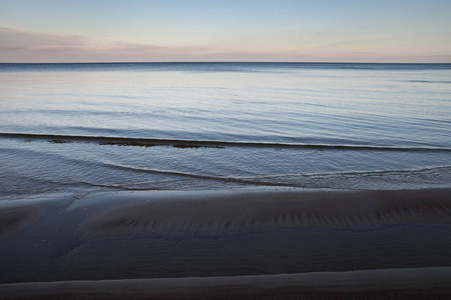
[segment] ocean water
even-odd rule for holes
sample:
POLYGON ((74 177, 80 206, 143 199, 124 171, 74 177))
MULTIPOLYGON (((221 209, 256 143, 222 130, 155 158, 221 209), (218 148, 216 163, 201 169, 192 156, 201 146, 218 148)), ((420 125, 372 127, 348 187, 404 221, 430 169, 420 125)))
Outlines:
POLYGON ((0 64, 0 199, 16 199, 49 193, 63 192, 81 196, 93 191, 125 190, 208 190, 271 187, 289 187, 323 189, 411 189, 449 187, 451 182, 451 64, 352 64, 300 63, 121 63, 117 64, 0 64))

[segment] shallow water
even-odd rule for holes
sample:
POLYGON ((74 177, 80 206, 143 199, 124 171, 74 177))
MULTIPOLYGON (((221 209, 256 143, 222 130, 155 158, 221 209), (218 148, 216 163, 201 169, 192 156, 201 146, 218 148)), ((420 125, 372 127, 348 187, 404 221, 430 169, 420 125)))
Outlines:
POLYGON ((392 189, 438 187, 449 186, 451 179, 451 64, 303 64, 271 63, 158 63, 154 64, 0 64, 0 133, 32 134, 26 138, 0 135, 0 197, 6 199, 51 192, 76 192, 102 189, 167 190, 223 189, 265 186, 288 186, 304 188, 349 189, 392 189), (126 138, 127 143, 105 143, 106 136, 126 138), (142 138, 156 140, 157 146, 136 146, 142 138), (72 141, 43 135, 63 135, 80 137, 72 141), (180 147, 189 140, 197 147, 180 147), (158 139, 171 140, 163 145, 158 145, 158 139), (209 145, 209 141, 219 142, 221 146, 209 145), (88 141, 83 137, 99 137, 88 141))

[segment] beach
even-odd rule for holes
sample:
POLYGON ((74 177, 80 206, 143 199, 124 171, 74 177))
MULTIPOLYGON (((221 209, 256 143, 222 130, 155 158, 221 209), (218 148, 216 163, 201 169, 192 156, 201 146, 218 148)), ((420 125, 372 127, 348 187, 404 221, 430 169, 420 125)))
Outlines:
POLYGON ((303 63, 199 62, 143 63, 110 63, 0 64, 0 289, 0 298, 32 299, 129 298, 166 299, 375 299, 450 298, 451 238, 451 189, 450 90, 451 64, 303 63))
POLYGON ((228 299, 243 298, 294 299, 298 296, 314 298, 323 296, 379 298, 382 294, 396 297, 449 296, 451 236, 450 189, 434 189, 383 191, 337 191, 264 188, 247 190, 187 192, 174 191, 108 192, 79 195, 50 195, 46 198, 34 198, 0 202, 0 262, 2 266, 0 291, 1 297, 20 298, 48 296, 63 298, 68 295, 80 298, 136 297, 162 299, 209 298, 228 299))
POLYGON ((37 299, 41 298, 52 299, 118 299, 132 298, 137 299, 322 299, 326 298, 341 299, 446 299, 451 292, 449 285, 451 278, 451 268, 442 268, 400 269, 330 273, 325 272, 319 273, 248 276, 165 279, 104 280, 98 281, 78 281, 39 283, 9 284, 0 285, 0 291, 4 299, 37 299))
POLYGON ((356 1, 334 0, 310 1, 183 1, 99 0, 95 1, 0 0, 0 299, 233 299, 347 299, 451 299, 451 0, 412 1, 356 1))

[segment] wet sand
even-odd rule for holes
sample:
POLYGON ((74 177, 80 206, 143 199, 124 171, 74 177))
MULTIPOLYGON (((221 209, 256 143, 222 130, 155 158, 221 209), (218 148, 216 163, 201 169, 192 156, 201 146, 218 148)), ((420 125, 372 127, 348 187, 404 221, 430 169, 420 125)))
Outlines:
POLYGON ((450 294, 451 240, 451 189, 387 191, 311 191, 282 189, 272 190, 181 192, 125 192, 88 194, 84 196, 53 196, 43 199, 4 201, 0 202, 0 295, 27 297, 43 295, 69 295, 105 297, 118 296, 162 297, 171 298, 181 297, 208 298, 212 296, 255 298, 302 295, 312 297, 324 295, 347 296, 380 296, 386 293, 399 297, 405 295, 415 296, 428 294, 441 296, 450 294), (240 287, 233 290, 230 285, 240 287))
POLYGON ((343 299, 412 299, 419 298, 428 299, 443 298, 450 295, 451 268, 423 268, 419 269, 399 269, 340 272, 333 273, 329 272, 298 274, 266 275, 226 277, 185 278, 167 279, 140 279, 89 281, 75 281, 40 283, 6 284, 0 286, 0 294, 6 298, 23 298, 44 297, 48 299, 65 299, 69 297, 77 299, 115 299, 119 298, 148 299, 316 299, 320 298, 343 299))

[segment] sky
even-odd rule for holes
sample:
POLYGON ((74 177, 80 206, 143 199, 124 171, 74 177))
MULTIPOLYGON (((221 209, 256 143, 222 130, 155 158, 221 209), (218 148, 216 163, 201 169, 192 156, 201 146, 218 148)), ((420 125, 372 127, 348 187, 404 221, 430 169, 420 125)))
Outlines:
POLYGON ((34 63, 59 62, 155 62, 208 61, 339 62, 441 63, 451 63, 451 0, 274 0, 225 1, 213 0, 161 0, 155 1, 147 0, 0 0, 0 62, 34 63))

